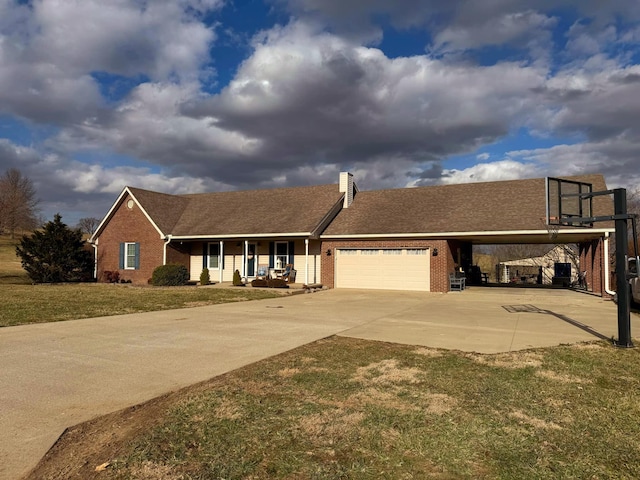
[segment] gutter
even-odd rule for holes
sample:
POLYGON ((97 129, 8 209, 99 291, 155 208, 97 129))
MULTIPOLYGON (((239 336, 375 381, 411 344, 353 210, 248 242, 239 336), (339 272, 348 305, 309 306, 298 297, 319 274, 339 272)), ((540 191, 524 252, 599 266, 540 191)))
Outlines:
POLYGON ((610 290, 609 259, 609 244, 610 236, 609 232, 606 232, 604 240, 604 254, 603 252, 604 260, 604 289, 606 293, 612 296, 616 295, 615 291, 610 290))
MULTIPOLYGON (((521 235, 548 235, 547 230, 522 230, 506 231, 472 231, 426 233, 402 233, 380 234, 324 234, 320 235, 320 239, 363 239, 406 238, 418 238, 422 239, 439 238, 483 237, 490 236, 521 235)), ((599 229, 584 229, 582 230, 574 228, 575 229, 567 229, 559 230, 558 234, 582 234, 588 232, 594 234, 607 234, 614 230, 605 228, 599 229)))
POLYGON ((295 232, 281 233, 275 232, 277 233, 262 233, 258 234, 254 233, 225 234, 221 235, 169 235, 165 238, 171 237, 169 238, 176 240, 211 240, 215 239, 220 240, 233 240, 245 238, 257 239, 270 238, 309 237, 313 232, 295 232))
POLYGON ((94 271, 93 275, 95 280, 97 281, 98 260, 98 246, 96 243, 90 242, 90 245, 93 247, 94 251, 94 271))

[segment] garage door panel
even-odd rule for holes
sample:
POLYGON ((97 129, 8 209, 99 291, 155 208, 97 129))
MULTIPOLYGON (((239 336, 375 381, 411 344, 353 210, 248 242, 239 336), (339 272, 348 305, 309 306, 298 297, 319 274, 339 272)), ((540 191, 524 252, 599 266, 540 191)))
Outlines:
POLYGON ((363 250, 351 250, 339 249, 336 253, 336 288, 384 289, 430 291, 430 257, 427 249, 363 250))

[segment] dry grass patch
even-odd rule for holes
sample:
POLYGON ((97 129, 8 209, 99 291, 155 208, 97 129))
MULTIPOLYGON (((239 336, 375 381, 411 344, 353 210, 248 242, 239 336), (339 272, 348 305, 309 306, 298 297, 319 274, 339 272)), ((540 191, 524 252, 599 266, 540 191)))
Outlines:
POLYGON ((458 402, 455 398, 449 395, 445 394, 429 393, 425 394, 426 400, 428 403, 427 412, 432 414, 441 415, 448 413, 455 408, 458 402))
POLYGON ((551 370, 536 370, 535 374, 540 377, 564 383, 581 384, 585 383, 589 383, 590 380, 566 374, 560 374, 551 370))
POLYGON ((291 377, 296 374, 300 373, 302 371, 298 368, 287 368, 280 370, 278 373, 278 375, 284 378, 288 378, 291 377))
POLYGON ((182 474, 175 474, 173 468, 166 465, 160 465, 156 463, 148 461, 146 461, 131 470, 131 477, 140 480, 184 480, 186 477, 182 474))
POLYGON ((561 426, 553 422, 546 421, 542 419, 532 417, 520 411, 517 410, 510 413, 509 416, 517 420, 522 423, 532 426, 537 429, 546 429, 559 430, 563 428, 561 426))
POLYGON ((347 398, 342 404, 354 408, 362 408, 366 406, 371 406, 403 412, 417 411, 420 408, 417 402, 402 398, 399 394, 400 390, 397 388, 391 388, 384 390, 374 387, 370 387, 365 390, 357 393, 347 398))
POLYGON ((442 356, 443 352, 440 350, 422 347, 413 350, 413 354, 424 356, 430 358, 437 358, 442 356))
POLYGON ((360 425, 365 416, 362 412, 351 412, 340 409, 335 409, 330 411, 326 411, 316 414, 312 414, 299 419, 298 426, 302 433, 308 437, 311 442, 324 444, 325 443, 333 443, 337 441, 347 432, 351 431, 360 425))
POLYGON ((386 359, 379 362, 368 365, 357 369, 356 373, 351 380, 355 382, 359 382, 365 384, 386 385, 404 383, 414 384, 420 382, 419 376, 422 373, 420 369, 411 367, 400 367, 397 359, 386 359))
POLYGON ((528 367, 541 367, 543 358, 540 353, 530 352, 511 352, 492 355, 476 354, 469 354, 468 357, 479 363, 504 368, 509 368, 516 369, 528 367))

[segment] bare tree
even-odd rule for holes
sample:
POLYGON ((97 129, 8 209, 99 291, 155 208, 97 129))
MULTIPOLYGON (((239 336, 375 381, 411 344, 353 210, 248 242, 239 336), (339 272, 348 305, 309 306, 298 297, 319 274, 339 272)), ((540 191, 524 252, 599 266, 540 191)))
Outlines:
POLYGON ((4 173, 0 178, 0 232, 5 231, 9 232, 13 239, 17 230, 32 230, 38 226, 38 207, 39 201, 36 196, 36 191, 31 180, 25 176, 17 169, 11 168, 4 173))
POLYGON ((100 223, 100 219, 93 217, 84 217, 79 220, 77 226, 82 232, 90 235, 93 234, 100 223))

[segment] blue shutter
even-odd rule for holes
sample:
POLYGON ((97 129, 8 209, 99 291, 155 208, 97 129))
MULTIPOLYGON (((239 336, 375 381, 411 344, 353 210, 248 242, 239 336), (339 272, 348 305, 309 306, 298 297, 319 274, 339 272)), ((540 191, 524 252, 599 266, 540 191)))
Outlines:
POLYGON ((289 259, 288 263, 293 265, 294 263, 294 241, 289 241, 288 250, 289 255, 289 259))
POLYGON ((206 241, 204 244, 203 242, 203 269, 208 268, 208 263, 207 258, 209 254, 208 249, 209 251, 209 245, 206 241))
POLYGON ((139 243, 135 243, 135 268, 136 270, 140 268, 140 245, 139 243))
POLYGON ((270 269, 275 267, 275 244, 272 240, 272 242, 269 242, 269 267, 270 269))
POLYGON ((124 269, 125 263, 125 243, 120 243, 119 248, 119 269, 124 269))

